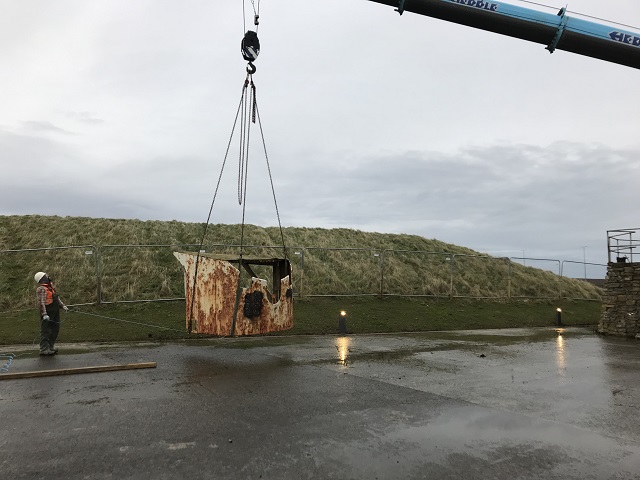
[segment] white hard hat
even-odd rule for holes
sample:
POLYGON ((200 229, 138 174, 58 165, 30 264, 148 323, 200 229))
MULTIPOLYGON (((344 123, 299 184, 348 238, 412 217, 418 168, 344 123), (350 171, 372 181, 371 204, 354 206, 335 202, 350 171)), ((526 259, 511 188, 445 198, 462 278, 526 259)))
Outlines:
POLYGON ((35 282, 39 282, 46 274, 45 272, 37 272, 34 276, 34 278, 35 282))

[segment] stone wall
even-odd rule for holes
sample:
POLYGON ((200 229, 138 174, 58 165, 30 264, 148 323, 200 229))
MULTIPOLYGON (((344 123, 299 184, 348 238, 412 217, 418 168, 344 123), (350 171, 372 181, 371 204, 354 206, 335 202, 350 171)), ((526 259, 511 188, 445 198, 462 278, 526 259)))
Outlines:
POLYGON ((599 333, 619 336, 640 338, 640 263, 609 263, 604 287, 605 291, 603 298, 603 309, 598 329, 599 333))

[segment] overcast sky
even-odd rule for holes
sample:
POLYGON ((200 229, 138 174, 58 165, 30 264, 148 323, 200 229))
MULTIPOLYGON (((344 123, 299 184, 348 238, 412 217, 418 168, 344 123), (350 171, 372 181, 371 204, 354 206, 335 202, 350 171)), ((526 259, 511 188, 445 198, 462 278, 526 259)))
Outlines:
MULTIPOLYGON (((560 51, 551 55, 539 45, 409 13, 399 16, 392 8, 364 0, 261 0, 259 34, 262 47, 254 81, 283 226, 340 227, 380 232, 418 234, 497 255, 554 258, 606 263, 606 230, 639 226, 640 144, 640 74, 638 70, 560 51)), ((8 0, 0 3, 0 214, 38 214, 205 222, 235 116, 246 71, 238 46, 244 31, 241 0, 8 0)), ((246 222, 266 226, 278 225, 263 153, 256 128, 252 133, 246 222)), ((237 203, 238 141, 235 136, 211 222, 240 223, 241 210, 237 203)), ((568 9, 633 25, 640 25, 640 3, 636 0, 573 0, 568 9)))

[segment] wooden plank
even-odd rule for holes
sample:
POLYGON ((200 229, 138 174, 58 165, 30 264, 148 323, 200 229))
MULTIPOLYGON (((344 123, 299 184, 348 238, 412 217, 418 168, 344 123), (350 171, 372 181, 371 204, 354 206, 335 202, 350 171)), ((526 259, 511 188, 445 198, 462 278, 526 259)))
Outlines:
POLYGON ((51 376, 67 375, 87 373, 95 373, 113 371, 128 370, 152 368, 156 368, 157 364, 156 362, 148 362, 144 363, 124 364, 117 365, 95 366, 60 369, 23 372, 10 373, 0 374, 0 380, 31 378, 51 376))

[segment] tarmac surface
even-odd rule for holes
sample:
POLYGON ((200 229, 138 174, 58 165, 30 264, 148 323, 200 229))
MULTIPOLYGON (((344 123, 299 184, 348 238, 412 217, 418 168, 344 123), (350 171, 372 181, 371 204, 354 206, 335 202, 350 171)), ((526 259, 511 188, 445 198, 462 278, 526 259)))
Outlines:
POLYGON ((587 329, 567 329, 530 329, 389 335, 237 338, 164 344, 114 346, 60 345, 60 355, 42 358, 32 353, 33 347, 0 347, 0 353, 17 353, 8 373, 64 368, 157 361, 156 369, 123 371, 0 381, 0 478, 137 479, 193 478, 264 479, 640 479, 640 341, 597 336, 587 329))

